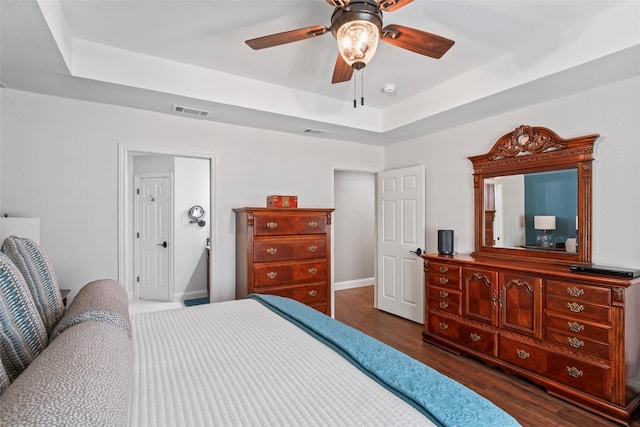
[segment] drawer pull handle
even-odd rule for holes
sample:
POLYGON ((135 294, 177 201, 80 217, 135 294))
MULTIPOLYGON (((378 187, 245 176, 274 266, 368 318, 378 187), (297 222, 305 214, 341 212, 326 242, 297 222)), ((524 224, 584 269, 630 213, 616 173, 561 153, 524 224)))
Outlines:
POLYGON ((530 353, 522 349, 516 349, 516 353, 518 357, 524 360, 530 358, 530 353))
POLYGON ((275 248, 268 248, 267 251, 267 253, 271 255, 275 255, 277 253, 277 249, 275 248))
POLYGON ((440 273, 447 273, 449 271, 448 267, 444 266, 440 266, 439 269, 440 273))
POLYGON ((583 371, 580 370, 574 367, 571 367, 567 366, 566 369, 567 373, 572 377, 577 378, 581 377, 584 375, 583 371))
POLYGON ((475 342, 477 342, 481 340, 481 336, 475 333, 471 333, 470 336, 471 340, 475 342))
POLYGON ((439 325, 440 329, 444 330, 448 329, 448 324, 444 323, 445 322, 440 322, 439 325))
POLYGON ((277 276, 277 272, 269 272, 268 274, 267 272, 267 277, 270 279, 275 279, 277 276))
POLYGON ((573 332, 578 333, 584 331, 584 325, 580 324, 576 322, 567 322, 568 329, 573 332))
POLYGON ((316 297, 318 293, 317 290, 312 290, 307 294, 312 297, 316 297))
POLYGON ((439 277, 441 278, 439 280, 440 284, 445 284, 449 282, 448 278, 444 277, 439 277))
POLYGON ((584 290, 576 287, 571 287, 566 289, 568 294, 571 296, 575 297, 579 297, 584 295, 584 290))
POLYGON ((278 225, 277 226, 277 222, 268 222, 266 225, 267 228, 272 229, 276 229, 278 225))
POLYGON ((317 251, 317 247, 313 245, 308 247, 308 251, 314 253, 317 251))
POLYGON ((441 290, 439 291, 439 295, 441 298, 445 298, 449 296, 449 293, 447 291, 441 290))
POLYGON ((573 337, 568 337, 567 340, 570 346, 575 348, 579 348, 583 347, 585 343, 581 340, 577 338, 573 337))
POLYGON ((440 300, 439 305, 441 309, 446 309, 448 307, 448 303, 443 301, 441 301, 440 300))
POLYGON ((310 274, 315 275, 317 273, 317 269, 313 267, 308 270, 310 274))
POLYGON ((311 228, 316 228, 318 225, 318 223, 314 221, 312 221, 308 223, 308 226, 311 228))
POLYGON ((571 311, 577 313, 581 312, 584 310, 584 306, 580 304, 574 302, 572 303, 567 303, 567 308, 571 311))

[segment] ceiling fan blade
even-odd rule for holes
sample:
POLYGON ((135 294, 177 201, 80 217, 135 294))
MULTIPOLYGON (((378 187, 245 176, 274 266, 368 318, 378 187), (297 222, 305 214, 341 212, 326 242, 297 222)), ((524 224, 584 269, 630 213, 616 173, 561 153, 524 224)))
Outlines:
POLYGON ((444 55, 451 47, 455 42, 446 38, 430 33, 407 27, 392 24, 385 27, 381 30, 381 40, 401 48, 409 50, 413 52, 438 59, 444 55))
POLYGON ((353 68, 347 64, 340 54, 338 55, 335 66, 332 80, 332 84, 339 83, 351 80, 353 72, 353 68))
POLYGON ((412 2, 414 0, 380 0, 378 1, 379 5, 379 9, 380 9, 386 12, 391 12, 403 7, 412 2))
POLYGON ((349 4, 350 2, 350 0, 326 0, 327 2, 328 3, 335 7, 343 7, 349 4))
POLYGON ((329 29, 324 26, 313 26, 311 27, 303 28, 295 30, 274 34, 257 38, 246 40, 245 43, 255 50, 263 49, 306 39, 325 34, 329 29))

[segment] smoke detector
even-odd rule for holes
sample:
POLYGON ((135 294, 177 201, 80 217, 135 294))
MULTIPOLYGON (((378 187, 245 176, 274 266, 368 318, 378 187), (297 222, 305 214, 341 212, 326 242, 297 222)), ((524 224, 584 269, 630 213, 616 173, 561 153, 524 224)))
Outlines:
POLYGON ((389 84, 385 84, 382 89, 383 91, 383 92, 391 94, 391 93, 395 93, 396 89, 396 85, 391 83, 387 83, 389 84))

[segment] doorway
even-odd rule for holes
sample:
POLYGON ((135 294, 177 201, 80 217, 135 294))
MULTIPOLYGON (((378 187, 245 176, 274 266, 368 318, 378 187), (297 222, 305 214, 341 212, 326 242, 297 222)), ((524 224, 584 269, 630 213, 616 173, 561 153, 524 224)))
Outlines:
POLYGON ((340 169, 333 169, 333 207, 336 209, 332 216, 332 265, 334 282, 332 288, 334 292, 349 289, 375 284, 375 171, 364 171, 340 169))
POLYGON ((154 157, 167 164, 173 164, 175 169, 174 186, 170 216, 173 215, 167 240, 163 240, 160 244, 166 241, 170 267, 173 263, 175 268, 169 270, 169 283, 174 283, 173 290, 169 291, 168 300, 173 301, 209 296, 211 301, 217 301, 219 297, 215 284, 215 272, 217 248, 217 217, 215 199, 215 155, 210 153, 193 152, 170 149, 161 149, 137 146, 126 146, 119 144, 118 200, 118 279, 125 287, 132 300, 140 297, 137 284, 136 259, 136 237, 135 194, 136 190, 134 175, 155 172, 134 167, 136 158, 154 157), (188 215, 190 208, 195 205, 203 206, 205 213, 204 224, 192 223, 188 215), (198 269, 198 274, 193 274, 194 269, 198 269), (195 171, 199 171, 200 175, 195 176, 195 171))

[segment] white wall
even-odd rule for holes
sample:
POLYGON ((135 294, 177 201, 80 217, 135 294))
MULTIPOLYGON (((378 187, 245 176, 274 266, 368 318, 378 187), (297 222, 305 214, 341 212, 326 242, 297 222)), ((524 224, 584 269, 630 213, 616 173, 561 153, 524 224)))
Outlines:
POLYGON ((217 228, 212 230, 214 249, 214 280, 219 301, 235 298, 235 232, 232 208, 246 206, 265 206, 268 194, 297 194, 300 207, 330 207, 334 169, 382 170, 384 161, 384 148, 277 132, 266 131, 114 106, 3 89, 0 104, 2 127, 0 136, 2 157, 0 173, 2 208, 17 216, 41 217, 41 243, 49 255, 62 285, 76 292, 85 282, 103 277, 118 278, 118 144, 162 150, 173 148, 215 154, 217 161, 215 167, 217 228))
POLYGON ((347 171, 336 171, 334 177, 334 201, 336 210, 333 216, 335 281, 339 282, 354 281, 362 279, 369 279, 367 284, 374 284, 370 279, 375 276, 376 225, 375 220, 375 175, 371 173, 347 171))
POLYGON ((196 159, 175 157, 174 196, 175 216, 174 225, 175 249, 174 270, 174 300, 202 297, 206 296, 207 284, 207 255, 206 242, 211 224, 210 199, 210 180, 209 161, 204 159, 196 159), (206 225, 202 227, 195 223, 191 223, 188 214, 190 208, 195 205, 199 205, 204 208, 206 212, 204 218, 206 225))
POLYGON ((593 261, 600 264, 640 268, 640 221, 636 218, 640 208, 638 189, 640 182, 640 169, 636 166, 640 156, 640 119, 640 76, 504 114, 420 138, 396 144, 386 148, 386 168, 395 168, 422 163, 426 164, 427 196, 427 251, 432 252, 437 249, 437 229, 450 228, 455 230, 457 252, 465 253, 473 251, 473 196, 472 165, 466 157, 486 153, 499 137, 523 124, 548 127, 565 139, 598 132, 600 138, 596 141, 593 174, 593 261))

